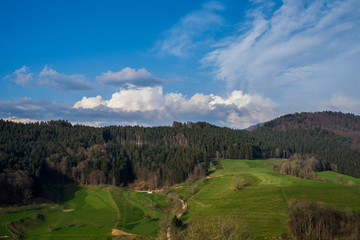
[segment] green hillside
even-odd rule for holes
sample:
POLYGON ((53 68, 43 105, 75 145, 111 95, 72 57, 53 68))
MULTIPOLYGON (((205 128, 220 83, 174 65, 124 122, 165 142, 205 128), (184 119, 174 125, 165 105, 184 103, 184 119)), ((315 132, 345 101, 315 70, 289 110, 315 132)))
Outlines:
POLYGON ((330 171, 322 171, 324 172, 319 172, 317 173, 320 178, 326 180, 330 180, 336 183, 339 183, 352 185, 356 185, 360 186, 360 179, 358 178, 356 178, 342 174, 330 171))
POLYGON ((115 187, 88 187, 68 186, 55 188, 55 191, 62 194, 63 200, 69 197, 73 197, 58 204, 50 204, 40 205, 36 207, 22 207, 2 208, 0 222, 1 226, 0 231, 1 236, 11 236, 7 228, 12 232, 15 238, 37 239, 111 239, 112 229, 116 228, 129 232, 146 236, 152 236, 157 234, 159 223, 159 219, 163 214, 160 209, 165 209, 170 207, 166 196, 155 193, 151 195, 144 193, 140 193, 115 187))
POLYGON ((287 213, 288 201, 292 199, 308 199, 325 202, 342 209, 349 207, 360 212, 360 188, 319 181, 315 181, 305 180, 286 175, 281 174, 270 169, 269 164, 271 160, 223 160, 217 168, 220 168, 210 175, 210 178, 205 181, 199 181, 195 183, 179 186, 173 190, 183 196, 188 206, 188 210, 183 217, 183 221, 188 221, 197 216, 212 217, 221 216, 239 216, 245 219, 246 227, 252 238, 257 238, 262 239, 270 237, 278 237, 282 233, 286 233, 289 237, 289 232, 287 224, 287 213), (243 187, 239 190, 235 190, 234 180, 235 176, 240 176, 243 180, 243 187), (191 194, 195 188, 195 195, 191 194))
MULTIPOLYGON (((30 206, 1 208, 0 225, 0 236, 11 236, 9 229, 15 237, 23 237, 27 239, 112 239, 111 233, 114 228, 151 239, 160 235, 159 223, 163 217, 173 209, 170 196, 180 196, 186 204, 186 212, 182 215, 181 220, 188 224, 192 219, 209 219, 216 217, 223 219, 241 218, 242 222, 242 227, 249 235, 251 239, 267 239, 286 235, 289 239, 288 219, 287 210, 289 201, 293 199, 308 199, 327 203, 341 210, 346 210, 350 209, 360 212, 360 188, 346 185, 323 181, 316 181, 300 179, 273 171, 270 167, 270 162, 283 160, 269 159, 267 160, 223 160, 215 163, 211 173, 208 177, 193 182, 177 185, 161 193, 150 194, 112 186, 52 186, 53 190, 59 203, 30 206)), ((319 173, 325 175, 330 173, 319 173)), ((355 181, 360 180, 351 178, 355 181)))

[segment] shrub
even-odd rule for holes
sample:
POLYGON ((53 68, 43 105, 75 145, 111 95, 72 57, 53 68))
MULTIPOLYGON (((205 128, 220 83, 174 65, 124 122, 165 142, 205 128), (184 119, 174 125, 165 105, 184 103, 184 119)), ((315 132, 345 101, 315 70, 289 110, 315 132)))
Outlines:
POLYGON ((330 240, 335 239, 354 239, 352 240, 359 239, 360 235, 360 215, 356 213, 350 212, 346 213, 335 209, 329 205, 324 203, 307 200, 295 200, 290 202, 288 210, 290 231, 295 240, 320 239, 326 239, 330 240))

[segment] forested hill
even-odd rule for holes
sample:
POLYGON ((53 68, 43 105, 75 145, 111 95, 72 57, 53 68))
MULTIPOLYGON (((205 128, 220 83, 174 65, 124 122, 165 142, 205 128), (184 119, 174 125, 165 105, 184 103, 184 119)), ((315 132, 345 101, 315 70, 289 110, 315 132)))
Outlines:
POLYGON ((195 179, 205 175, 209 165, 208 158, 256 158, 261 157, 260 143, 245 130, 235 130, 217 127, 203 122, 185 124, 174 122, 172 127, 127 127, 114 126, 98 128, 78 125, 73 125, 66 121, 54 121, 39 123, 23 124, 0 120, 0 203, 16 202, 26 198, 25 194, 40 195, 44 194, 43 183, 111 184, 119 186, 134 185, 146 188, 156 188, 195 179))
POLYGON ((273 120, 267 124, 267 127, 271 125, 273 129, 278 130, 284 131, 294 129, 308 129, 319 130, 319 129, 332 131, 334 133, 351 139, 351 147, 360 150, 360 117, 353 114, 346 114, 339 112, 324 111, 326 112, 306 113, 298 113, 285 115, 273 120))
POLYGON ((77 125, 62 120, 38 123, 23 124, 0 120, 0 203, 12 203, 22 201, 32 196, 48 196, 44 186, 48 183, 64 184, 69 183, 98 185, 103 184, 146 188, 159 188, 203 177, 209 168, 210 159, 217 158, 247 159, 273 157, 288 157, 295 153, 315 155, 319 162, 318 170, 331 170, 360 178, 360 148, 359 144, 360 132, 360 117, 355 115, 329 112, 303 113, 286 115, 266 123, 251 132, 219 127, 203 122, 185 124, 176 122, 170 127, 109 126, 100 128, 77 125))
POLYGON ((306 113, 301 113, 289 114, 270 121, 255 130, 251 131, 252 135, 268 143, 270 148, 276 149, 273 155, 281 157, 287 157, 294 153, 307 154, 314 154, 322 163, 321 170, 331 170, 360 178, 360 117, 352 114, 345 114, 338 112, 328 112, 306 113))

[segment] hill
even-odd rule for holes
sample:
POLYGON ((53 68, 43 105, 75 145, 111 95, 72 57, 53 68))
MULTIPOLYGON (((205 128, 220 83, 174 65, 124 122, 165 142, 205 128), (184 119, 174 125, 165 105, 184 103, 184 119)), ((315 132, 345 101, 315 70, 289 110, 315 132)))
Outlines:
POLYGON ((44 187, 44 183, 64 184, 129 186, 134 189, 153 189, 167 187, 187 181, 192 181, 206 176, 212 159, 248 159, 277 157, 287 158, 296 153, 314 155, 319 161, 316 171, 330 170, 355 177, 360 177, 360 149, 359 145, 360 133, 360 117, 355 115, 329 112, 303 113, 290 114, 259 125, 254 131, 238 130, 215 126, 204 122, 190 123, 182 123, 174 122, 172 126, 160 127, 114 126, 97 128, 72 124, 64 120, 37 123, 23 124, 0 120, 0 204, 26 203, 33 197, 42 196, 53 200, 53 196, 44 187))
MULTIPOLYGON (((103 186, 49 185, 48 187, 56 196, 56 203, 50 203, 38 205, 4 207, 0 209, 0 236, 11 236, 10 232, 18 238, 31 239, 110 239, 113 229, 118 229, 120 233, 140 235, 139 239, 154 239, 165 235, 169 221, 174 215, 174 197, 182 199, 186 204, 186 212, 179 218, 187 227, 181 231, 186 234, 190 231, 193 224, 197 222, 206 225, 207 223, 231 226, 234 220, 239 225, 237 230, 245 235, 243 239, 292 239, 288 223, 289 218, 288 211, 289 205, 295 200, 311 200, 326 203, 340 211, 360 211, 360 191, 358 186, 351 186, 325 181, 306 180, 282 174, 271 169, 271 163, 284 160, 273 159, 259 160, 243 160, 225 159, 220 161, 214 161, 215 166, 211 167, 212 173, 207 177, 191 182, 175 185, 167 190, 159 191, 149 194, 124 188, 109 186, 103 186)), ((188 237, 179 239, 215 239, 204 235, 199 238, 188 237)), ((210 230, 201 227, 201 234, 210 230)), ((223 236, 216 239, 230 239, 223 236)), ((344 239, 358 239, 356 238, 340 238, 344 239)), ((176 239, 174 234, 171 239, 176 239)))
POLYGON ((164 195, 154 193, 150 195, 144 192, 136 192, 131 190, 107 186, 51 186, 52 191, 60 196, 59 200, 55 203, 17 207, 8 207, 0 208, 1 212, 0 225, 0 236, 12 236, 16 239, 98 239, 111 239, 112 231, 116 230, 124 235, 139 235, 147 237, 154 236, 158 234, 160 218, 165 214, 164 212, 172 207, 169 203, 169 199, 164 195))
POLYGON ((185 124, 174 122, 173 126, 169 127, 110 126, 101 128, 73 125, 66 121, 54 121, 38 123, 23 124, 0 120, 0 203, 6 203, 25 202, 33 196, 40 196, 51 197, 42 186, 46 183, 62 184, 71 183, 88 185, 108 184, 118 186, 128 186, 145 189, 169 186, 189 180, 205 177, 210 158, 256 158, 262 155, 259 141, 253 137, 246 130, 234 130, 227 128, 222 128, 202 122, 185 124))
POLYGON ((291 200, 298 199, 309 199, 324 202, 341 209, 350 208, 360 212, 360 192, 358 187, 342 185, 328 182, 308 180, 301 179, 273 171, 269 164, 277 159, 259 160, 231 160, 227 159, 220 162, 216 169, 207 179, 198 181, 190 184, 185 184, 178 186, 170 191, 179 193, 183 198, 188 206, 188 210, 182 219, 186 222, 198 217, 209 219, 220 216, 223 220, 230 216, 236 216, 241 217, 244 221, 243 227, 250 235, 252 239, 278 239, 283 232, 289 237, 287 209, 291 200), (242 182, 240 188, 236 188, 236 182, 239 177, 242 182))
POLYGON ((317 170, 332 170, 352 176, 360 178, 360 117, 352 114, 345 114, 337 112, 319 112, 317 113, 301 113, 289 114, 270 121, 255 130, 251 131, 252 135, 264 141, 270 151, 270 156, 284 157, 286 158, 295 153, 304 154, 311 154, 315 155, 317 159, 321 161, 321 167, 317 170))
MULTIPOLYGON (((346 114, 339 112, 323 111, 325 112, 319 112, 311 113, 305 112, 285 115, 281 117, 277 118, 266 124, 267 126, 272 126, 273 130, 285 131, 289 130, 298 129, 327 130, 333 132, 334 134, 349 138, 351 139, 350 146, 355 149, 360 150, 360 117, 353 114, 346 114)), ((263 126, 264 124, 260 124, 259 127, 263 126)))

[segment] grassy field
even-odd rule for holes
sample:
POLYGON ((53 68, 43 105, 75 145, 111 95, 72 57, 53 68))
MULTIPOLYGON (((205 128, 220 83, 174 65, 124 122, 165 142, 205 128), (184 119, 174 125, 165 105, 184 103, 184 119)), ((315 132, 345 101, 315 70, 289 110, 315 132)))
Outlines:
POLYGON ((89 187, 69 186, 64 187, 52 187, 59 197, 59 204, 47 204, 35 207, 1 208, 2 213, 0 219, 0 236, 11 236, 8 230, 8 227, 17 237, 21 236, 27 239, 112 239, 111 233, 113 228, 117 228, 129 232, 146 236, 152 236, 156 234, 159 226, 158 221, 162 214, 160 208, 169 208, 167 197, 156 193, 150 194, 142 193, 115 187, 87 186, 89 187))
MULTIPOLYGON (((8 229, 16 236, 22 236, 27 239, 112 239, 111 231, 115 228, 127 232, 153 239, 158 234, 160 218, 172 209, 170 198, 164 195, 179 196, 186 202, 187 210, 181 219, 186 222, 194 217, 241 217, 246 223, 246 231, 250 233, 251 239, 267 239, 277 237, 282 233, 289 235, 287 224, 287 212, 288 202, 292 199, 309 199, 326 202, 340 209, 351 208, 360 212, 360 187, 352 186, 324 181, 313 181, 300 179, 273 171, 270 167, 270 162, 282 160, 270 159, 268 160, 223 160, 213 167, 212 172, 208 178, 201 179, 195 182, 182 184, 172 187, 166 192, 149 194, 122 188, 107 186, 51 186, 56 202, 52 204, 0 208, 0 236, 12 236, 8 229)), ((336 179, 340 174, 329 172, 323 172, 318 174, 322 178, 336 179)), ((359 179, 341 175, 344 181, 352 181, 358 185, 359 179)))
POLYGON ((334 172, 330 171, 326 171, 322 172, 318 172, 318 176, 322 179, 326 180, 330 180, 336 183, 338 181, 339 181, 343 180, 345 184, 349 184, 350 182, 350 186, 353 182, 356 185, 360 186, 360 179, 334 172))
POLYGON ((217 166, 217 170, 206 180, 200 180, 194 183, 181 185, 171 190, 177 192, 182 195, 188 206, 188 210, 183 217, 184 222, 194 216, 202 216, 206 217, 217 216, 241 216, 245 220, 247 224, 246 228, 254 239, 262 239, 272 237, 277 237, 282 233, 288 233, 287 220, 287 216, 286 212, 289 200, 294 199, 312 199, 318 201, 323 201, 340 208, 350 207, 356 210, 360 211, 360 188, 342 185, 325 182, 305 180, 286 175, 281 174, 270 169, 269 164, 272 160, 224 160, 217 166), (239 190, 235 189, 235 179, 241 178, 242 186, 239 190))
POLYGON ((131 190, 118 188, 109 188, 109 192, 114 200, 114 204, 115 203, 118 210, 119 218, 114 227, 121 230, 132 233, 145 236, 151 236, 156 235, 159 229, 159 221, 160 217, 164 214, 163 211, 165 211, 171 207, 168 202, 168 198, 164 195, 158 194, 159 193, 148 194, 145 192, 136 192, 131 190))

